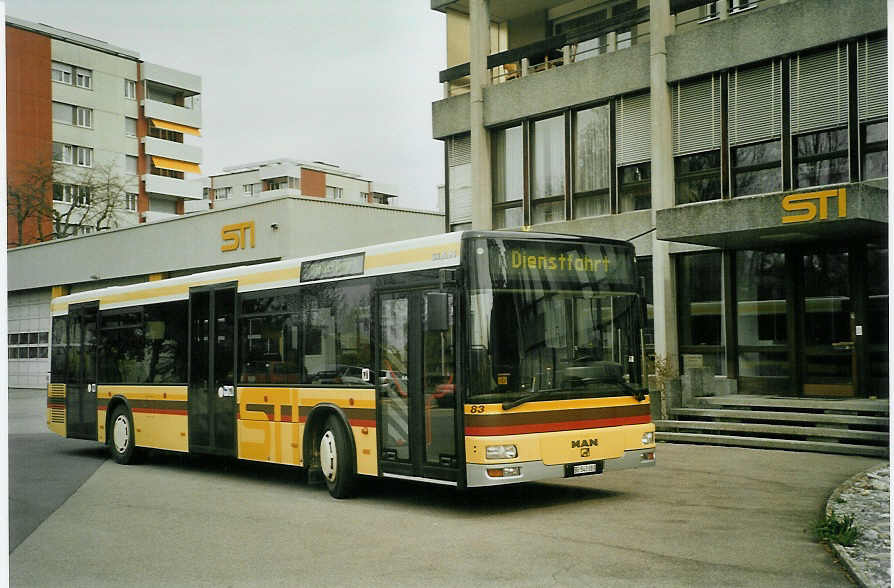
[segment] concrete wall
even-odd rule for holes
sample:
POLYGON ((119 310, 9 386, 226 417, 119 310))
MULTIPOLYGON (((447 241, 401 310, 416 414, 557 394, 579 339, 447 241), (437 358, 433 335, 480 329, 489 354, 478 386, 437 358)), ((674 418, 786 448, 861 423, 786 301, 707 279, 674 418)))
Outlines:
POLYGON ((398 209, 386 206, 323 201, 310 198, 287 197, 274 200, 266 200, 240 207, 197 213, 164 221, 20 248, 8 253, 8 287, 11 292, 28 289, 86 282, 96 279, 109 279, 194 268, 206 268, 301 256, 444 232, 443 216, 436 213, 398 209), (254 221, 256 246, 227 252, 221 251, 223 226, 254 221))

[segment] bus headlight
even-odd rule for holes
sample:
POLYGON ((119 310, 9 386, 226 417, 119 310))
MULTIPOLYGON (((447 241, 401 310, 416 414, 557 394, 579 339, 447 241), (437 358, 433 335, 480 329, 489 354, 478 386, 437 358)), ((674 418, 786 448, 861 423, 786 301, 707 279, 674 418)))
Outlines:
POLYGON ((654 443, 654 433, 650 431, 643 434, 641 440, 643 445, 650 445, 654 443))
POLYGON ((516 445, 495 445, 495 446, 486 446, 486 459, 513 459, 518 456, 516 445))

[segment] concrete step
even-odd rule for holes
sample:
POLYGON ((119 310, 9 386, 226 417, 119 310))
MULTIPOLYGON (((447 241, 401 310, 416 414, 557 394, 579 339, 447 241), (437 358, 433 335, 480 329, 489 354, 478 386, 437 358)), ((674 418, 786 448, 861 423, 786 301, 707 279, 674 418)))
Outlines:
POLYGON ((745 447, 767 449, 776 449, 828 453, 882 457, 888 457, 888 447, 883 447, 813 441, 806 441, 768 438, 672 432, 656 432, 656 440, 660 442, 679 442, 688 443, 745 447))
POLYGON ((746 433, 766 435, 771 437, 782 436, 791 436, 826 439, 841 439, 850 441, 883 443, 887 446, 889 437, 887 432, 855 430, 844 428, 805 426, 797 426, 756 423, 667 420, 655 421, 656 429, 660 431, 677 430, 698 430, 712 433, 723 432, 746 433))
POLYGON ((829 413, 868 413, 886 417, 889 413, 889 404, 887 399, 876 400, 866 399, 819 399, 787 397, 770 397, 746 395, 730 395, 728 396, 699 397, 698 402, 705 408, 730 407, 741 407, 791 409, 803 411, 814 410, 829 413))
POLYGON ((791 423, 822 423, 847 425, 854 428, 888 428, 890 420, 886 417, 865 416, 850 414, 838 414, 770 411, 760 410, 716 409, 683 408, 674 408, 669 411, 673 417, 695 417, 729 419, 737 419, 763 421, 785 421, 791 423))

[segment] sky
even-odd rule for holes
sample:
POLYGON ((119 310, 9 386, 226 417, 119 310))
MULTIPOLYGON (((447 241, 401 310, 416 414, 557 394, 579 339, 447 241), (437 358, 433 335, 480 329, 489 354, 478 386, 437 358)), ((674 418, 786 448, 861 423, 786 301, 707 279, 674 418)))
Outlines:
POLYGON ((280 158, 332 163, 370 179, 397 186, 401 207, 437 209, 437 186, 443 183, 443 145, 431 137, 431 103, 443 97, 437 73, 446 66, 445 15, 431 10, 428 0, 153 0, 6 0, 6 14, 89 36, 139 53, 142 60, 202 76, 202 173, 213 175, 229 165, 280 158))

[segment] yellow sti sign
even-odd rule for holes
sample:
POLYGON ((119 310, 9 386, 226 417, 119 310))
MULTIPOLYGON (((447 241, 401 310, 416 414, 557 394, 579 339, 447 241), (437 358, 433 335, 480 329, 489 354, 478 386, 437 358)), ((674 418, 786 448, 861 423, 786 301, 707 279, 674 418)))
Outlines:
POLYGON ((245 249, 247 241, 253 249, 255 246, 255 225, 254 221, 245 222, 222 226, 221 235, 224 243, 221 247, 221 252, 233 251, 239 249, 245 249))
POLYGON ((846 218, 846 191, 842 188, 815 192, 789 195, 784 197, 782 201, 783 210, 790 213, 797 213, 782 217, 782 224, 813 221, 818 215, 820 220, 827 220, 829 213, 829 201, 837 198, 837 218, 846 218))

